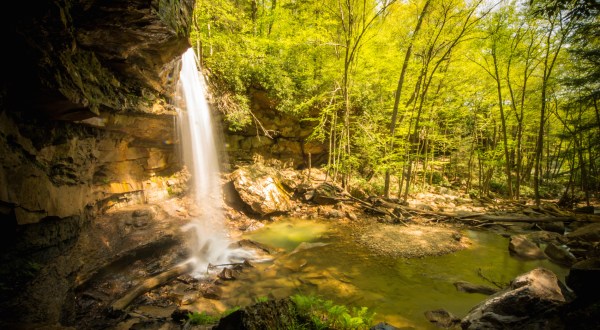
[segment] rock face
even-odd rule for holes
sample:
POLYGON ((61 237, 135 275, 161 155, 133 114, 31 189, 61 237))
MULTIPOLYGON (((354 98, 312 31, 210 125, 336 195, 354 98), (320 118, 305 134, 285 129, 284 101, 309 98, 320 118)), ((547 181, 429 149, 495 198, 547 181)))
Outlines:
MULTIPOLYGON (((11 24, 9 68, 2 78, 2 95, 0 117, 0 152, 4 155, 0 169, 0 202, 5 206, 1 213, 15 218, 18 225, 37 223, 47 217, 81 216, 116 200, 136 198, 143 199, 146 188, 157 188, 151 177, 164 177, 175 173, 180 167, 174 156, 173 143, 175 136, 173 126, 174 110, 166 104, 174 89, 178 73, 179 55, 190 46, 187 38, 194 1, 134 1, 122 2, 83 0, 45 2, 36 6, 34 10, 24 3, 17 3, 7 22, 11 24)), ((166 190, 165 182, 161 182, 162 189, 166 190)))
POLYGON ((194 1, 153 0, 149 1, 51 0, 32 5, 16 1, 3 18, 6 33, 5 62, 0 89, 0 246, 3 270, 0 274, 0 288, 28 286, 28 292, 8 296, 4 289, 0 290, 2 320, 24 323, 57 323, 60 319, 75 277, 81 266, 65 257, 93 217, 109 209, 147 201, 160 200, 180 190, 186 179, 175 155, 174 109, 167 104, 174 91, 181 55, 189 46, 188 38, 194 1), (20 304, 27 303, 38 307, 34 314, 24 310, 20 304), (34 291, 43 287, 48 292, 34 291))
POLYGON ((261 215, 265 215, 273 213, 290 211, 292 207, 292 203, 289 195, 283 187, 277 175, 276 171, 260 164, 254 164, 254 165, 242 167, 233 172, 231 176, 233 184, 241 199, 244 202, 255 212, 261 215))
POLYGON ((536 317, 566 303, 565 295, 556 275, 547 269, 537 268, 515 278, 507 289, 493 295, 472 309, 461 321, 461 328, 466 329, 515 329, 532 321, 536 317))
POLYGON ((48 117, 69 120, 88 118, 108 110, 154 113, 153 106, 164 101, 164 96, 172 92, 177 74, 178 56, 190 46, 187 40, 194 0, 179 1, 165 0, 142 1, 138 0, 124 2, 96 0, 55 0, 38 4, 33 8, 25 3, 15 3, 8 19, 15 34, 11 35, 10 64, 11 75, 6 76, 11 105, 46 114, 48 117))
POLYGON ((251 162, 258 156, 266 160, 275 159, 286 162, 289 167, 300 168, 306 168, 310 165, 315 166, 327 162, 327 147, 325 143, 311 140, 309 138, 313 131, 315 123, 311 121, 303 121, 291 115, 275 110, 275 104, 264 91, 256 90, 250 90, 250 106, 256 118, 266 130, 270 132, 271 138, 257 135, 257 127, 252 124, 239 131, 227 131, 225 135, 226 151, 231 158, 244 162, 251 162))

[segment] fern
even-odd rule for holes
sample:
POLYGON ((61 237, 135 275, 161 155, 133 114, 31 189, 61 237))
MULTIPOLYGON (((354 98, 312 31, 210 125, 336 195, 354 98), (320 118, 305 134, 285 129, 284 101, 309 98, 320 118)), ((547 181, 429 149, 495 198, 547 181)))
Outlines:
POLYGON ((295 303, 299 313, 307 318, 312 324, 315 329, 337 329, 341 330, 360 329, 368 329, 372 323, 375 313, 369 312, 367 307, 356 308, 356 306, 350 310, 344 305, 336 305, 330 300, 324 300, 313 296, 297 295, 291 297, 292 301, 295 303))

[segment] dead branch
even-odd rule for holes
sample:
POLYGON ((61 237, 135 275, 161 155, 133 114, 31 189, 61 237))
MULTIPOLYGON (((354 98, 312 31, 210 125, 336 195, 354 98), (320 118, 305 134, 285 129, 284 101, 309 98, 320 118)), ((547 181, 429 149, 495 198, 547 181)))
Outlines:
POLYGON ((121 298, 115 301, 111 306, 111 311, 123 311, 135 298, 157 287, 161 286, 176 277, 190 272, 193 268, 193 264, 189 262, 174 267, 153 277, 146 279, 140 284, 130 290, 121 298))
POLYGON ((368 202, 355 197, 344 191, 343 195, 356 202, 357 202, 365 207, 365 208, 375 212, 384 214, 388 215, 397 220, 401 223, 406 226, 408 226, 404 221, 402 218, 386 209, 382 208, 375 208, 372 204, 368 202))
POLYGON ((513 217, 509 216, 499 216, 485 215, 481 215, 473 218, 471 218, 482 221, 497 222, 529 222, 533 223, 540 222, 570 222, 577 220, 573 217, 545 217, 535 218, 524 216, 513 217))

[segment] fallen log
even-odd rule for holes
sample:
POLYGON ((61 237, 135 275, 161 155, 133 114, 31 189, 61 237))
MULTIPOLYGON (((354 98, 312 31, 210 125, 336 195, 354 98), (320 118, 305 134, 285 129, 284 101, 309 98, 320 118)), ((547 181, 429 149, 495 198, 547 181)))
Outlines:
POLYGON ((384 208, 378 208, 376 207, 372 204, 361 199, 357 198, 353 196, 348 193, 343 194, 348 197, 348 199, 352 200, 356 202, 357 202, 365 207, 365 208, 377 213, 388 215, 393 218, 400 222, 402 224, 406 226, 408 226, 401 217, 388 210, 384 208))
POLYGON ((535 218, 524 216, 514 217, 504 216, 481 215, 474 217, 470 217, 469 219, 484 221, 497 222, 529 222, 533 223, 538 222, 572 222, 577 220, 573 217, 543 217, 535 218))
POLYGON ((178 276, 191 272, 193 269, 193 264, 190 262, 186 262, 150 278, 147 279, 127 292, 123 297, 117 300, 111 305, 110 310, 113 312, 122 311, 137 297, 151 290, 164 284, 178 276))

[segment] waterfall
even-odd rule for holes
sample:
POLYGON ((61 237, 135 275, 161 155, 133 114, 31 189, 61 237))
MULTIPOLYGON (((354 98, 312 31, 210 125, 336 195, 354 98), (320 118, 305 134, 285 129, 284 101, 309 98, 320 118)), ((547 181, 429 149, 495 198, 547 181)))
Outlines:
POLYGON ((231 243, 224 225, 223 200, 218 156, 211 114, 206 98, 206 89, 197 66, 194 52, 191 47, 182 57, 182 66, 176 99, 186 105, 178 107, 178 116, 184 162, 192 174, 192 185, 195 204, 201 213, 182 229, 190 233, 190 261, 194 264, 193 276, 201 277, 209 273, 213 266, 238 262, 251 257, 250 252, 239 249, 230 248, 231 243))

